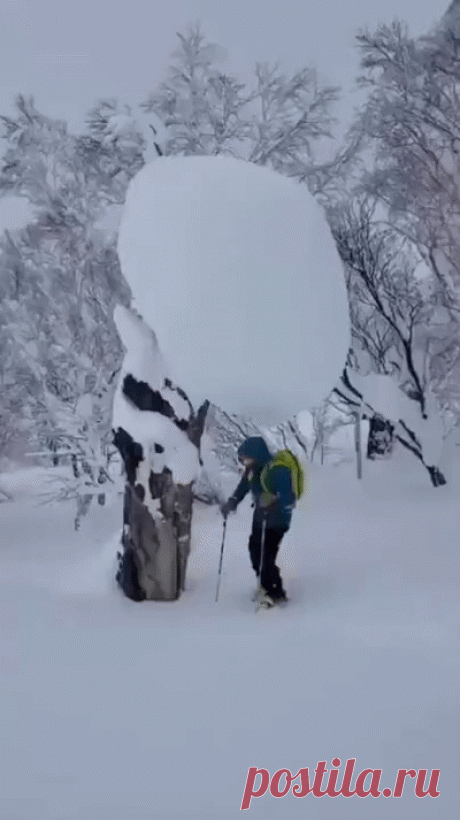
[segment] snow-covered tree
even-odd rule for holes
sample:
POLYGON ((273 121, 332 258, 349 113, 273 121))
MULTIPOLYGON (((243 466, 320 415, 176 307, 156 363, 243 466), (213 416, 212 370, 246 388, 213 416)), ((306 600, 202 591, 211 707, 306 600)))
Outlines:
POLYGON ((362 186, 387 205, 389 216, 419 248, 436 278, 442 303, 459 311, 460 271, 458 262, 460 235, 458 227, 460 214, 460 105, 459 98, 460 64, 457 28, 446 19, 445 23, 423 38, 416 40, 410 37, 406 27, 397 21, 390 26, 381 25, 374 33, 364 32, 358 36, 363 72, 360 84, 369 91, 366 104, 354 128, 360 129, 374 157, 373 170, 363 175, 362 186))
POLYGON ((134 311, 118 306, 114 317, 126 351, 113 406, 114 441, 122 456, 126 473, 122 545, 124 550, 120 557, 119 582, 126 594, 134 600, 169 600, 178 598, 185 585, 186 566, 190 548, 193 495, 193 483, 198 476, 200 459, 199 452, 208 405, 205 401, 196 413, 184 391, 170 381, 154 334, 134 311))
MULTIPOLYGON (((418 407, 423 421, 426 411, 426 397, 433 392, 448 426, 456 423, 459 410, 457 382, 460 363, 459 240, 460 167, 459 162, 459 62, 458 39, 460 14, 458 3, 454 3, 442 23, 425 37, 414 40, 403 24, 381 25, 373 32, 362 32, 357 39, 361 54, 361 86, 367 90, 367 99, 350 132, 342 158, 349 152, 335 179, 327 179, 321 193, 328 206, 331 225, 347 269, 354 350, 358 355, 357 372, 391 375, 418 407)), ((391 436, 389 419, 384 436, 391 436)), ((377 427, 385 421, 376 417, 377 427)), ((371 419, 370 437, 374 432, 371 419)))
POLYGON ((124 202, 127 186, 132 177, 143 164, 142 137, 135 129, 130 107, 121 105, 116 99, 99 100, 86 116, 87 132, 77 138, 77 148, 91 177, 98 188, 100 195, 108 204, 124 202))
MULTIPOLYGON (((2 118, 7 145, 0 173, 0 194, 19 194, 34 204, 35 217, 25 228, 6 232, 0 240, 0 264, 2 271, 2 300, 0 306, 0 339, 4 352, 3 384, 8 388, 2 391, 0 406, 7 430, 13 425, 25 428, 41 449, 44 445, 55 451, 63 442, 63 429, 55 416, 56 400, 64 413, 77 403, 90 384, 95 408, 94 429, 98 428, 96 407, 109 384, 110 375, 120 366, 122 350, 111 314, 116 303, 129 301, 129 290, 123 280, 113 244, 105 243, 93 228, 103 209, 93 174, 77 149, 77 138, 68 134, 65 124, 45 117, 36 109, 33 100, 18 96, 16 117, 2 118)), ((104 411, 105 436, 111 431, 108 407, 104 411)))
POLYGON ((124 203, 127 187, 131 179, 144 164, 151 161, 165 152, 167 133, 163 124, 154 112, 147 112, 142 108, 120 103, 116 98, 100 99, 88 113, 86 119, 86 132, 77 138, 77 151, 84 161, 88 176, 97 185, 101 199, 109 205, 124 203))
POLYGON ((377 418, 389 422, 396 439, 419 459, 428 472, 432 484, 436 487, 446 484, 446 480, 439 466, 443 451, 443 425, 436 398, 430 390, 426 397, 426 411, 422 416, 419 406, 400 389, 397 382, 390 376, 371 373, 364 377, 346 366, 334 392, 343 402, 345 407, 354 408, 359 417, 368 419, 377 418))
POLYGON ((331 105, 337 100, 339 89, 319 86, 315 69, 306 67, 290 76, 284 75, 277 65, 257 64, 255 68, 255 81, 250 88, 220 67, 225 55, 221 47, 206 40, 198 24, 178 34, 180 42, 165 80, 149 96, 142 105, 146 112, 155 112, 167 128, 166 154, 227 154, 270 167, 288 176, 305 177, 312 173, 314 162, 314 144, 319 138, 331 136, 331 130, 334 120, 330 113, 331 105))
POLYGON ((248 102, 248 98, 244 91, 244 85, 231 76, 224 73, 219 67, 224 54, 223 49, 215 44, 207 43, 198 25, 190 26, 185 34, 178 33, 180 44, 173 54, 173 62, 169 68, 167 77, 141 105, 146 112, 155 112, 168 128, 167 154, 203 154, 232 153, 241 150, 241 143, 249 134, 249 125, 244 121, 242 113, 248 102))
MULTIPOLYGON (((436 393, 436 372, 439 380, 442 355, 452 344, 448 326, 439 324, 439 308, 429 282, 416 276, 420 261, 415 249, 407 239, 376 219, 374 203, 370 203, 368 198, 362 198, 352 204, 330 212, 330 220, 339 251, 345 264, 350 300, 353 346, 358 370, 363 375, 374 373, 393 377, 406 396, 414 402, 422 420, 426 420, 431 412, 437 412, 432 403, 428 409, 432 392, 436 393)), ((391 419, 383 417, 377 408, 376 416, 370 418, 368 457, 390 451, 394 426, 391 419)), ((450 362, 445 361, 444 380, 451 379, 450 362)))
POLYGON ((380 225, 374 216, 374 206, 366 198, 330 213, 330 222, 340 255, 345 265, 352 317, 352 335, 355 346, 368 354, 375 372, 390 374, 397 371, 401 385, 420 406, 421 414, 425 413, 426 368, 418 347, 418 328, 428 328, 433 305, 430 297, 424 294, 414 274, 417 264, 415 253, 407 241, 392 230, 380 225))

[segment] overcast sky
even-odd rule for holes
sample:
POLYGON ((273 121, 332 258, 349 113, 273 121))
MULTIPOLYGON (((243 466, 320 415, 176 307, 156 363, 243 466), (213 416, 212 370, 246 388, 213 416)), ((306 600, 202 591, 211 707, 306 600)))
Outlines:
POLYGON ((395 17, 407 22, 413 36, 425 33, 442 17, 450 0, 227 0, 132 0, 118 3, 114 0, 0 0, 0 113, 11 113, 14 94, 34 94, 37 107, 46 114, 68 120, 71 130, 82 130, 86 112, 98 98, 111 95, 131 104, 142 101, 162 78, 177 40, 176 31, 183 31, 187 24, 199 20, 208 39, 225 47, 229 57, 222 67, 248 80, 255 61, 278 61, 287 72, 313 63, 324 82, 342 86, 347 98, 336 112, 344 122, 350 115, 352 104, 349 93, 358 69, 358 54, 354 44, 354 36, 359 28, 392 21, 395 17))

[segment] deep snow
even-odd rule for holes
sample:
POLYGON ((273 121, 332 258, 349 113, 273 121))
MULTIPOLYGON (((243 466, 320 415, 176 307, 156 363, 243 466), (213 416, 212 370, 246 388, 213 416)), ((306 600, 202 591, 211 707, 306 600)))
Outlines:
POLYGON ((286 609, 255 614, 249 596, 254 583, 246 548, 251 509, 246 501, 229 520, 220 601, 214 602, 222 525, 217 509, 196 505, 187 589, 178 602, 134 604, 121 596, 113 583, 114 561, 121 521, 121 499, 116 495, 108 508, 94 507, 77 534, 72 529, 74 510, 68 503, 38 508, 30 495, 39 472, 31 472, 29 488, 15 476, 1 475, 1 483, 17 500, 0 504, 2 656, 2 791, 0 817, 9 820, 227 820, 245 816, 239 809, 249 766, 313 770, 318 760, 357 758, 356 769, 382 767, 382 786, 392 786, 398 768, 440 768, 440 798, 416 799, 408 782, 402 798, 274 798, 269 795, 252 801, 247 817, 328 820, 454 820, 458 817, 459 657, 459 462, 450 485, 433 490, 421 465, 409 454, 399 449, 391 461, 365 464, 365 479, 357 482, 354 464, 311 469, 310 497, 300 504, 279 558, 291 602, 286 609))

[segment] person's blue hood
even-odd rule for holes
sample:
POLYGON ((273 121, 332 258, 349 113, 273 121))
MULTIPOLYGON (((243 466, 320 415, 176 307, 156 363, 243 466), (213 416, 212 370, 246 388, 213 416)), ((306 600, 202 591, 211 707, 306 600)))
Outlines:
POLYGON ((238 449, 238 458, 245 456, 254 459, 258 465, 263 465, 272 459, 272 456, 265 441, 262 437, 254 436, 256 437, 248 437, 238 449))

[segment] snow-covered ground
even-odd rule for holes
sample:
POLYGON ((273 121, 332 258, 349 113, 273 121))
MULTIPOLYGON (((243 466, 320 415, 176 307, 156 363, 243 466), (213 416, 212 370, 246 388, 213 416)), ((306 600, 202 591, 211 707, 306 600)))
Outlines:
POLYGON ((1 475, 1 484, 16 500, 0 504, 2 672, 2 752, 0 817, 5 820, 227 820, 243 816, 239 808, 249 767, 312 771, 319 760, 356 758, 355 773, 367 768, 383 768, 381 788, 393 785, 398 768, 440 768, 439 798, 417 798, 409 780, 401 798, 275 798, 268 794, 252 801, 248 817, 329 820, 457 820, 458 804, 460 550, 460 461, 448 486, 432 489, 425 471, 411 455, 399 450, 391 461, 365 464, 365 480, 356 481, 354 464, 312 469, 310 498, 301 503, 279 557, 291 602, 287 608, 255 614, 250 598, 253 582, 246 546, 251 511, 246 501, 229 520, 220 601, 214 603, 223 521, 215 508, 196 506, 187 589, 178 602, 135 604, 122 597, 114 585, 114 560, 121 522, 121 497, 114 496, 107 507, 94 506, 77 533, 72 530, 75 508, 69 503, 39 507, 27 493, 23 476, 1 475))

